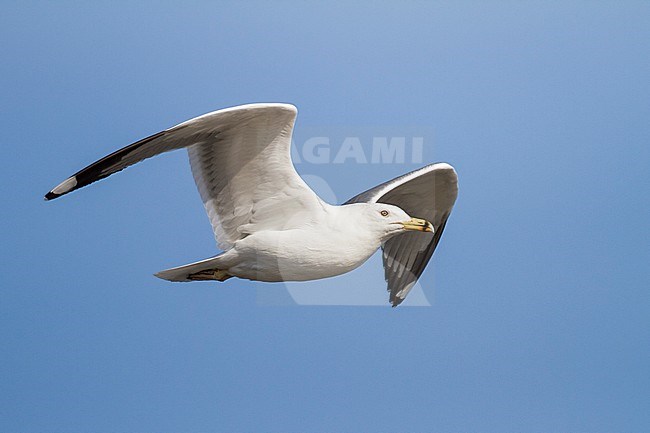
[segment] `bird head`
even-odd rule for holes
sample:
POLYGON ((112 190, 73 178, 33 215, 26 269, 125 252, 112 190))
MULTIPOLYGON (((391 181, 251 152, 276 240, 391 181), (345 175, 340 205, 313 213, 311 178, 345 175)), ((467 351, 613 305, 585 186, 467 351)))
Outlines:
POLYGON ((374 226, 379 233, 383 241, 397 234, 409 231, 426 232, 434 233, 434 227, 429 221, 408 215, 404 210, 396 206, 382 203, 368 203, 364 210, 365 217, 368 224, 374 226))

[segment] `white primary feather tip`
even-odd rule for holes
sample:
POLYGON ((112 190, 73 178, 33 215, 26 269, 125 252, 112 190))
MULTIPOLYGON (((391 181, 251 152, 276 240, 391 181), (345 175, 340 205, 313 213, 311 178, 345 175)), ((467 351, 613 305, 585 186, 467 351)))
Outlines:
POLYGON ((77 184, 77 180, 75 176, 72 176, 62 182, 50 191, 49 195, 54 195, 58 196, 66 193, 73 189, 77 184))

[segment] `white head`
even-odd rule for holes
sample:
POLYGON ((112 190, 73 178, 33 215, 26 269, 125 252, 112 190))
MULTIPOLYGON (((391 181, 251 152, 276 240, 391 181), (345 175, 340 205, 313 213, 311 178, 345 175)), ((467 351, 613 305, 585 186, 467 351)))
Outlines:
POLYGON ((425 220, 409 216, 406 212, 397 206, 380 203, 365 203, 359 205, 359 210, 362 214, 363 220, 363 225, 369 228, 383 241, 397 234, 408 231, 435 232, 431 223, 425 220))

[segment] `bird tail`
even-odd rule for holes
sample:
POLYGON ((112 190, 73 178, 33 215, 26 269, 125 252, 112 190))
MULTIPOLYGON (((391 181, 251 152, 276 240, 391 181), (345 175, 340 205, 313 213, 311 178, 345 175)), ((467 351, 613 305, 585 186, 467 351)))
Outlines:
POLYGON ((222 264, 221 255, 185 265, 164 270, 154 274, 157 277, 168 281, 179 282, 200 281, 211 280, 224 281, 232 276, 224 269, 219 268, 222 264))

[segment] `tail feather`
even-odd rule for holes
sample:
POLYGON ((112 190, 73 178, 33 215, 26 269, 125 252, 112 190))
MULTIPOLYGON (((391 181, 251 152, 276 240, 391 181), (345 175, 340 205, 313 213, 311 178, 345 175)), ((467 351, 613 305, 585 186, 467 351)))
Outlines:
POLYGON ((185 282, 209 279, 217 279, 215 278, 197 278, 192 276, 201 275, 202 272, 220 270, 219 264, 221 263, 220 256, 217 256, 185 265, 164 270, 154 274, 157 277, 166 280, 176 282, 185 282))

